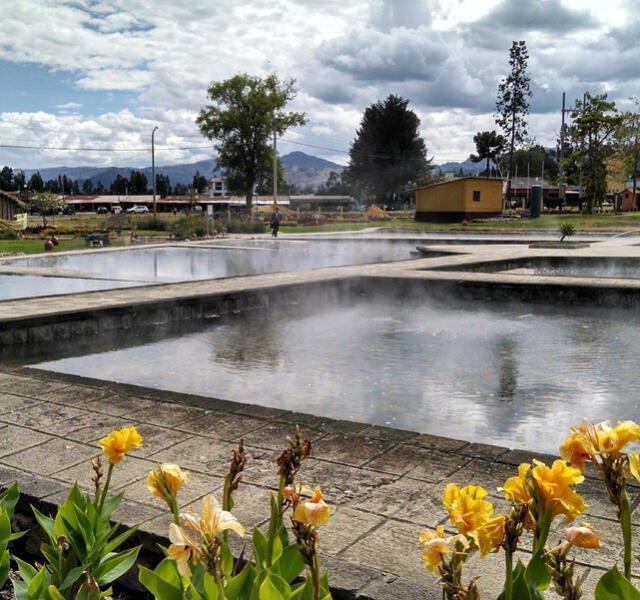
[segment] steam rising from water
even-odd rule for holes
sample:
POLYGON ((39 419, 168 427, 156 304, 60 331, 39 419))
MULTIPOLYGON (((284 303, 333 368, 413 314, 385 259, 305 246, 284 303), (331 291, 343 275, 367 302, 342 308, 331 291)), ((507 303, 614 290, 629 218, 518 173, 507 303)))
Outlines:
POLYGON ((593 420, 638 418, 640 393, 636 349, 640 326, 629 322, 628 313, 606 315, 571 307, 571 314, 551 313, 529 307, 523 310, 472 306, 454 307, 390 302, 344 306, 309 305, 301 309, 281 309, 137 347, 44 363, 40 367, 62 372, 210 396, 426 432, 439 435, 554 453, 570 427, 587 417, 593 420))

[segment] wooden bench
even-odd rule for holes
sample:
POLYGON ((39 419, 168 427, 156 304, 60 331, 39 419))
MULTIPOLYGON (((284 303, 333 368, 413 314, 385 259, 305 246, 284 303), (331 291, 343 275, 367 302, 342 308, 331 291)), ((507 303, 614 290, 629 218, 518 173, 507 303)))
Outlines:
POLYGON ((88 234, 85 238, 85 245, 88 247, 102 247, 110 245, 110 238, 109 233, 94 233, 88 234))

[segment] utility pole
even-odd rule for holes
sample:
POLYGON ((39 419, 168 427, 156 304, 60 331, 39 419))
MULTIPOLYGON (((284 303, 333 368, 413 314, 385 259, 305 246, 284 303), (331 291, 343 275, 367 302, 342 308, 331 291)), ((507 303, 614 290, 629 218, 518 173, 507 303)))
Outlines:
POLYGON ((159 127, 155 126, 152 131, 151 141, 152 161, 152 182, 153 204, 153 212, 154 218, 157 218, 156 195, 156 188, 155 165, 155 157, 154 138, 155 132, 159 127))
POLYGON ((275 126, 275 118, 272 119, 273 135, 273 202, 274 206, 277 205, 277 157, 276 144, 277 134, 275 126))

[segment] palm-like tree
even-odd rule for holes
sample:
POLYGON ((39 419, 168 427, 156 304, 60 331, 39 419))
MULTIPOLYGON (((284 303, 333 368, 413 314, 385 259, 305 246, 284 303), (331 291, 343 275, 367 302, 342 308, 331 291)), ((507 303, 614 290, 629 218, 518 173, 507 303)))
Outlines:
POLYGON ((479 132, 474 136, 473 140, 475 144, 477 154, 470 155, 471 162, 479 162, 486 159, 486 173, 489 177, 489 166, 492 159, 495 163, 498 156, 503 152, 506 145, 506 139, 494 130, 479 132))

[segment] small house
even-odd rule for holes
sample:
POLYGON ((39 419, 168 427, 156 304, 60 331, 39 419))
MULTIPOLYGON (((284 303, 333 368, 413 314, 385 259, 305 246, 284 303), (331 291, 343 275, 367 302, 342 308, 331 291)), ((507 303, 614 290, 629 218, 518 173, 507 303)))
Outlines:
POLYGON ((640 188, 635 190, 635 198, 633 189, 626 188, 621 194, 621 201, 620 210, 626 212, 633 212, 638 211, 639 207, 640 199, 640 188))
POLYGON ((26 207, 24 203, 17 199, 15 195, 4 191, 0 191, 0 219, 5 220, 14 220, 16 215, 16 214, 26 212, 26 207))
POLYGON ((417 221, 442 222, 455 222, 475 218, 484 218, 501 214, 503 206, 502 179, 479 177, 463 177, 451 181, 447 181, 421 187, 416 190, 416 212, 415 217, 417 221))

